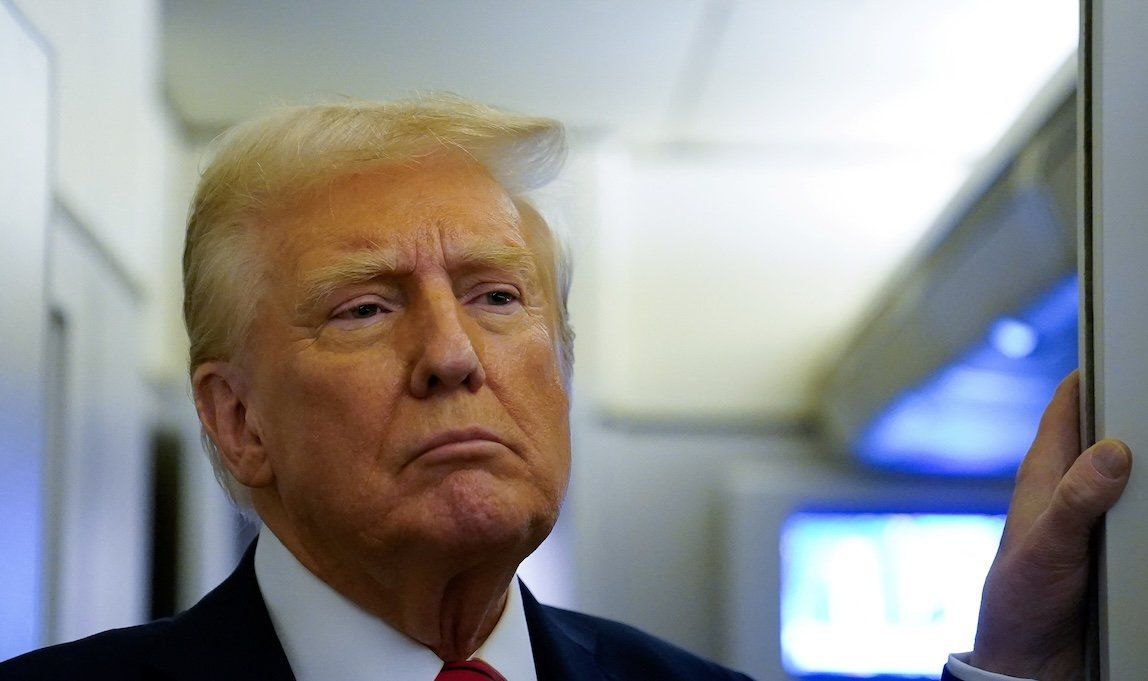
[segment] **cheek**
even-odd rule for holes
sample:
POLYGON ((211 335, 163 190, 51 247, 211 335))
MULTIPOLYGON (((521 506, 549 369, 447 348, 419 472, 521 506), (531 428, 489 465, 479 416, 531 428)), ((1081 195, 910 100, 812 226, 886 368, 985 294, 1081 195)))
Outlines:
POLYGON ((494 366, 487 366, 495 391, 503 393, 505 407, 533 444, 547 471, 564 486, 569 467, 569 402, 557 364, 553 344, 549 335, 544 328, 530 334, 523 343, 498 357, 494 366))
POLYGON ((538 324, 519 336, 514 343, 501 344, 497 352, 489 353, 485 361, 488 375, 497 388, 514 396, 514 401, 520 403, 525 402, 532 410, 563 414, 561 421, 565 423, 568 406, 568 400, 558 366, 555 345, 544 324, 538 324))
POLYGON ((303 456, 324 452, 329 459, 344 451, 361 451, 365 447, 373 449, 380 445, 394 404, 399 397, 401 387, 394 361, 384 353, 371 353, 373 357, 323 354, 309 354, 305 352, 283 363, 278 369, 278 379, 271 388, 270 431, 278 442, 277 450, 303 456))

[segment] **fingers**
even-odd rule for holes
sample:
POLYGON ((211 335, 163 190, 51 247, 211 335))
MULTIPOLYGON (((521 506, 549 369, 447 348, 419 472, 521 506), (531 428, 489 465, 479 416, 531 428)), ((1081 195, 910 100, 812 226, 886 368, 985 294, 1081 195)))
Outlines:
POLYGON ((972 663, 982 669, 1020 678, 1044 679, 1081 678, 1082 646, 1080 610, 1086 588, 1089 565, 1090 532, 1100 516, 1115 504, 1128 480, 1132 464, 1130 450, 1118 440, 1102 440, 1078 457, 1055 487, 1047 507, 1023 534, 1017 534, 1009 547, 1002 546, 986 580, 972 663))
POLYGON ((1132 466, 1131 451, 1119 440, 1106 439, 1089 448, 1072 466, 1056 488, 1046 514, 1049 532, 1053 532, 1065 542, 1074 544, 1071 548, 1086 553, 1090 532, 1096 521, 1117 502, 1127 483, 1132 466))
POLYGON ((1079 394, 1080 384, 1078 371, 1072 371, 1058 386, 1049 405, 1043 414, 1033 446, 1051 454, 1040 459, 1048 471, 1059 479, 1073 462, 1081 451, 1079 429, 1079 394))
POLYGON ((1047 507, 1063 477, 1080 453, 1078 417, 1079 393, 1079 374, 1074 371, 1061 382, 1043 416, 1033 443, 1019 469, 1010 511, 1006 536, 1018 533, 1023 534, 1047 507))
POLYGON ((1043 417, 1035 440, 1020 469, 1002 544, 986 581, 973 660, 978 667, 1024 678, 1079 678, 1082 655, 1079 614, 1087 582, 1091 533, 1100 517, 1113 507, 1126 487, 1132 468, 1132 454, 1126 445, 1114 439, 1103 440, 1079 455, 1078 410, 1079 378, 1074 374, 1063 381, 1043 417))

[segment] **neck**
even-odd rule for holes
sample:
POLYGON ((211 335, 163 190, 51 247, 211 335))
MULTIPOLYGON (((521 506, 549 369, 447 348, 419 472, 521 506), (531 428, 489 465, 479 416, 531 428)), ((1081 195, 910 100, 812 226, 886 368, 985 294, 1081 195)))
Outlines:
POLYGON ((403 597, 392 601, 390 611, 378 615, 397 629, 426 645, 445 661, 463 660, 469 658, 486 640, 502 616, 513 575, 512 570, 507 573, 491 574, 460 574, 451 579, 420 580, 421 584, 413 584, 403 597))
POLYGON ((509 551, 500 551, 481 556, 457 556, 438 551, 387 551, 386 558, 353 556, 343 558, 319 555, 287 527, 280 526, 271 519, 264 518, 268 527, 301 564, 322 581, 396 630, 427 647, 444 661, 466 660, 485 642, 501 617, 517 566, 524 556, 508 557, 509 551))

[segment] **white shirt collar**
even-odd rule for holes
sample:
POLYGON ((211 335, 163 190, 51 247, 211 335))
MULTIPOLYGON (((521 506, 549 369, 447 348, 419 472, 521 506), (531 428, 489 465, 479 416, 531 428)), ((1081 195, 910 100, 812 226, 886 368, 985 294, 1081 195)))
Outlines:
MULTIPOLYGON (((433 681, 443 662, 430 650, 359 607, 320 580, 298 562, 273 533, 264 527, 260 533, 255 555, 256 577, 272 622, 297 681, 324 681, 330 679, 349 681, 433 681)), ((499 671, 509 681, 537 681, 532 652, 520 590, 516 579, 509 589, 505 608, 494 630, 475 654, 499 671)))

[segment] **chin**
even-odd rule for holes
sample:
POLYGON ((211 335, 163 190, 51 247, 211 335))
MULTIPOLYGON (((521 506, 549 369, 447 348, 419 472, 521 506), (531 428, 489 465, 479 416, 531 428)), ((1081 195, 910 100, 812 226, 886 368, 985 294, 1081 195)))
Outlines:
POLYGON ((521 553, 523 558, 535 549, 549 533, 557 518, 558 501, 548 501, 542 491, 522 483, 508 482, 478 471, 468 471, 455 474, 445 479, 436 492, 434 503, 436 507, 428 519, 432 524, 431 532, 444 548, 469 552, 478 552, 494 550, 521 553))

